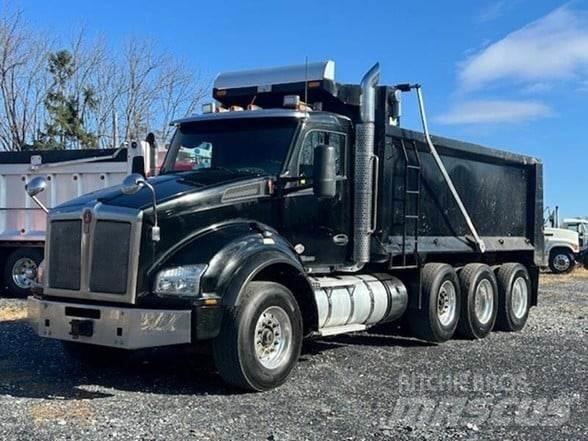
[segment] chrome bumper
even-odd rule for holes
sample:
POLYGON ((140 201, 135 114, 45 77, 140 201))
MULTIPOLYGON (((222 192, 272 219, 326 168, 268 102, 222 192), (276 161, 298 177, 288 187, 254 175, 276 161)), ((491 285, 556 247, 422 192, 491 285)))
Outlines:
POLYGON ((110 307, 42 300, 29 296, 27 304, 29 321, 37 334, 42 337, 128 349, 134 349, 154 347, 187 343, 191 343, 191 310, 163 310, 110 307), (81 322, 88 324, 92 335, 80 335, 74 328, 81 322))

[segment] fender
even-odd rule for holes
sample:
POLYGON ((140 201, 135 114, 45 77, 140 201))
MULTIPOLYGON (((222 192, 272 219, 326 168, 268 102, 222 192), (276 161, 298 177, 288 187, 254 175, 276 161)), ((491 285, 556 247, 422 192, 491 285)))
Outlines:
POLYGON ((291 244, 271 227, 256 221, 240 219, 209 227, 190 236, 189 240, 184 241, 160 259, 148 271, 152 276, 163 267, 189 264, 206 263, 208 267, 201 280, 201 293, 219 297, 223 306, 231 307, 239 304, 244 286, 265 268, 275 264, 285 265, 295 273, 300 274, 307 292, 312 292, 312 288, 299 259, 291 244))

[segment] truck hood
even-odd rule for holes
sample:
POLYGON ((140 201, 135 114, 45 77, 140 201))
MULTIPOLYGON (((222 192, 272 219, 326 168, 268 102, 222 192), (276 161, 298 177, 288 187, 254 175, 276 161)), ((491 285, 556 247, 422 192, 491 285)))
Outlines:
MULTIPOLYGON (((229 184, 254 179, 258 179, 263 175, 220 169, 202 169, 200 170, 163 175, 149 179, 149 183, 154 186, 158 205, 179 197, 204 190, 229 184)), ((151 207, 152 199, 151 190, 143 188, 133 195, 127 195, 122 192, 120 185, 86 194, 64 203, 55 208, 61 208, 77 206, 83 206, 93 203, 100 202, 109 205, 137 209, 141 210, 151 207)))
POLYGON ((570 230, 558 228, 544 228, 544 234, 546 241, 564 241, 569 243, 578 246, 579 242, 579 237, 578 233, 570 230))

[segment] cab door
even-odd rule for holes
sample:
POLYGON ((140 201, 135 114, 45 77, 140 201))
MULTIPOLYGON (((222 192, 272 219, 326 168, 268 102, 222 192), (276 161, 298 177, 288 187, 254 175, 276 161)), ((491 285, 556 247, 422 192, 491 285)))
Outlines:
POLYGON ((337 191, 334 198, 320 199, 315 196, 311 187, 297 191, 293 189, 283 197, 283 234, 297 250, 306 267, 332 268, 344 264, 348 257, 351 240, 351 217, 350 192, 348 174, 348 135, 342 131, 314 128, 303 133, 299 148, 293 153, 290 175, 300 177, 298 183, 312 183, 315 147, 321 144, 334 146, 337 154, 336 171, 337 176, 336 180, 337 191))

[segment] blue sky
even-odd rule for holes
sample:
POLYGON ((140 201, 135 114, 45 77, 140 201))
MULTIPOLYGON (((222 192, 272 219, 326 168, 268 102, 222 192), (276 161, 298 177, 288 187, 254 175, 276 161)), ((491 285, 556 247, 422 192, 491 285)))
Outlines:
MULTIPOLYGON (((156 41, 158 45, 182 57, 207 78, 213 78, 218 71, 303 63, 306 56, 311 60, 333 59, 337 62, 336 75, 340 82, 358 82, 364 71, 379 60, 383 70, 382 82, 391 84, 410 81, 423 83, 432 132, 539 157, 543 160, 545 169, 545 206, 559 205, 564 215, 588 215, 588 143, 584 132, 588 122, 588 1, 514 0, 489 0, 335 1, 176 1, 172 2, 124 1, 21 0, 12 2, 23 9, 28 21, 58 39, 66 39, 83 25, 89 33, 105 36, 113 47, 131 36, 144 36, 156 41)), ((416 109, 412 101, 404 106, 406 126, 417 127, 416 109)))

